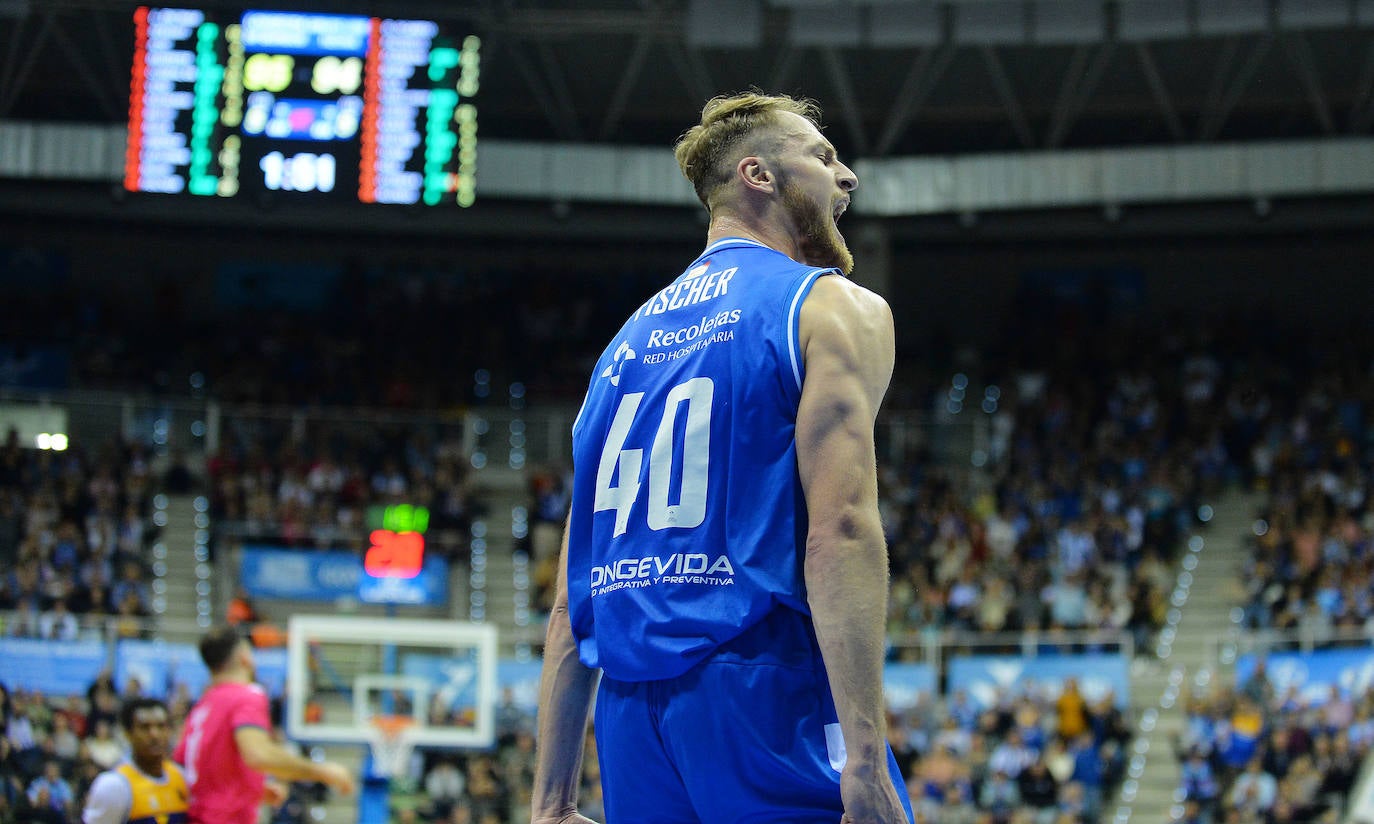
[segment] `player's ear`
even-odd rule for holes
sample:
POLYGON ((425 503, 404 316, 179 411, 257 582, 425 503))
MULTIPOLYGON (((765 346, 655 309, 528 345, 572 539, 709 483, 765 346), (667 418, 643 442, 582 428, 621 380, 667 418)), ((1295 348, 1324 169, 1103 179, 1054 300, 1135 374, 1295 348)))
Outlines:
POLYGON ((772 194, 776 188, 776 178, 765 158, 753 155, 742 158, 738 163, 736 169, 736 174, 750 190, 772 194))

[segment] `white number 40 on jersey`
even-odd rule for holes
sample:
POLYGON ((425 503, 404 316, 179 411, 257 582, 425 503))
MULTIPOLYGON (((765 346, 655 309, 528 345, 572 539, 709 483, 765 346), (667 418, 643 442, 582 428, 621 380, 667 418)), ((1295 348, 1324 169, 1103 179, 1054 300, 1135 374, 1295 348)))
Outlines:
MULTIPOLYGON (((714 387, 711 378, 697 377, 675 386, 667 395, 650 451, 648 473, 648 501, 647 524, 650 529, 692 528, 700 525, 705 519, 709 464, 710 426, 714 387), (677 418, 684 403, 686 420, 681 444, 676 443, 677 418), (678 504, 669 504, 669 493, 675 479, 681 480, 678 504), (679 466, 675 459, 679 453, 682 459, 679 466)), ((616 514, 614 537, 624 533, 641 487, 644 448, 626 448, 626 442, 640 408, 645 392, 624 394, 616 411, 599 461, 594 506, 596 512, 614 510, 616 514)))

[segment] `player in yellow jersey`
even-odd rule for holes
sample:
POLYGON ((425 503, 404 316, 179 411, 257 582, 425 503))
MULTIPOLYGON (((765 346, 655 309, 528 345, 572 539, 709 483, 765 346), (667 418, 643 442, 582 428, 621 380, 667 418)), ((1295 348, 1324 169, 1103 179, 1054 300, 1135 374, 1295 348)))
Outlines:
POLYGON ((121 721, 130 744, 131 758, 112 769, 101 773, 93 783, 87 797, 82 819, 85 824, 183 824, 188 821, 189 792, 181 768, 168 758, 171 729, 167 707, 157 699, 139 698, 126 702, 121 712, 121 721))

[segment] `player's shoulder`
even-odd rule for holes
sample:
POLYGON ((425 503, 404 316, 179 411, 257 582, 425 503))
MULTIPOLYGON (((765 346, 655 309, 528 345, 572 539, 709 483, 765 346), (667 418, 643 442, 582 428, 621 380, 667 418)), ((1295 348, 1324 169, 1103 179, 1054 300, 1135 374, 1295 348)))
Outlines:
POLYGON ((128 788, 131 784, 130 772, 137 769, 128 762, 123 762, 108 769, 100 772, 92 782, 90 791, 94 792, 97 788, 116 787, 128 788))
POLYGON ((91 800, 106 803, 127 801, 132 795, 133 785, 131 777, 126 770, 132 766, 125 763, 99 773, 92 782, 88 791, 88 796, 91 800))
POLYGON ((803 304, 801 315, 801 329, 803 337, 807 337, 809 330, 839 326, 880 332, 892 329, 893 321, 891 309, 884 298, 871 290, 838 274, 818 278, 803 304))
POLYGON ((836 273, 817 278, 806 303, 817 307, 824 306, 829 308, 862 312, 891 313, 887 302, 883 297, 864 286, 836 273))
POLYGON ((254 682, 225 682, 214 686, 205 692, 204 698, 213 698, 217 700, 240 700, 244 698, 251 698, 266 697, 266 691, 261 685, 254 682))

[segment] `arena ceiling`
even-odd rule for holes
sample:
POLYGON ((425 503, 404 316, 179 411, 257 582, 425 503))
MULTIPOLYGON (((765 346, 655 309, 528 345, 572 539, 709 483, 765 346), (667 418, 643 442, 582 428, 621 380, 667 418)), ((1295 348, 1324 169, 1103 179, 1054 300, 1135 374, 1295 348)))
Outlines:
MULTIPOLYGON (((248 5, 448 20, 483 37, 480 135, 490 138, 667 146, 693 120, 706 97, 753 86, 809 96, 824 104, 830 136, 848 157, 864 157, 1364 135, 1374 126, 1374 3, 1369 0, 860 0, 479 0, 280 0, 258 3, 201 0, 176 5, 234 10, 248 5)), ((120 123, 127 107, 134 3, 110 0, 0 0, 0 119, 120 123)))

